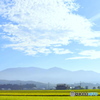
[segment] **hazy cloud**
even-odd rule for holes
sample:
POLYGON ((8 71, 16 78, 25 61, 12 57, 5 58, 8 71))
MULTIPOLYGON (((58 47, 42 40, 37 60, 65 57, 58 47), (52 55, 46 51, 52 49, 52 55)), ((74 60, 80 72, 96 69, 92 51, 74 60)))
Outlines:
POLYGON ((70 44, 70 40, 78 41, 80 43, 86 46, 98 46, 100 45, 100 41, 94 38, 99 37, 100 37, 100 32, 93 31, 92 29, 93 23, 92 23, 87 19, 77 14, 73 13, 73 11, 77 11, 79 7, 80 6, 73 1, 75 0, 4 0, 0 1, 0 12, 1 16, 10 21, 2 25, 1 28, 2 28, 4 33, 5 33, 2 38, 10 40, 13 43, 5 45, 5 47, 10 47, 14 49, 20 50, 24 52, 29 55, 34 55, 39 53, 43 53, 47 54, 51 53, 62 54, 71 53, 71 51, 69 50, 62 49, 61 45, 62 46, 68 46, 66 45, 70 44), (56 48, 54 47, 60 47, 58 48, 54 49, 56 48), (61 46, 61 50, 60 48, 61 46))
POLYGON ((90 17, 90 21, 95 21, 99 19, 100 19, 100 13, 97 14, 91 18, 90 17))
POLYGON ((100 58, 100 51, 90 50, 86 50, 79 53, 80 56, 68 58, 65 60, 74 59, 96 59, 100 58))
POLYGON ((54 53, 57 54, 63 54, 74 53, 68 50, 69 49, 58 48, 53 48, 54 53))

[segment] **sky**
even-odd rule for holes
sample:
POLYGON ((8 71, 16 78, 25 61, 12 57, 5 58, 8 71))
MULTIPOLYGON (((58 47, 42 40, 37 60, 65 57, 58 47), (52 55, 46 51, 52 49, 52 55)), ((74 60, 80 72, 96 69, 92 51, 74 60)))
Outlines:
POLYGON ((100 0, 0 0, 0 70, 3 70, 8 68, 27 67, 36 67, 48 69, 48 68, 57 67, 72 71, 81 70, 90 70, 98 72, 100 72, 100 18, 100 0))

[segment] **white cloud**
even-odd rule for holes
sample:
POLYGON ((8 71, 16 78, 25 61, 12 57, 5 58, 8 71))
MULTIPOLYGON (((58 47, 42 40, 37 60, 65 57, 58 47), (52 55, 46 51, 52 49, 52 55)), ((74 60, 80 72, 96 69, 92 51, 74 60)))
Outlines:
POLYGON ((11 40, 12 44, 8 44, 4 46, 7 47, 11 47, 11 48, 23 51, 28 54, 30 55, 34 55, 40 53, 44 53, 48 54, 54 52, 60 54, 66 53, 70 53, 71 52, 64 50, 66 49, 60 50, 58 50, 58 49, 54 51, 55 47, 59 47, 65 45, 65 46, 69 44, 70 42, 70 40, 74 40, 85 45, 86 46, 98 46, 100 45, 99 40, 95 39, 96 37, 100 37, 100 32, 96 32, 92 30, 93 23, 92 23, 87 19, 79 15, 73 13, 73 11, 79 10, 78 9, 79 7, 80 6, 75 3, 74 4, 74 0, 11 0, 13 1, 7 0, 2 0, 4 1, 0 1, 0 14, 6 19, 12 21, 8 23, 2 25, 2 28, 5 34, 3 37, 5 39, 11 40), (3 2, 5 1, 6 3, 3 2))
POLYGON ((86 46, 92 46, 96 47, 100 46, 100 40, 92 39, 82 39, 81 42, 83 44, 86 46))
POLYGON ((70 57, 72 58, 68 58, 65 60, 70 60, 81 59, 89 59, 89 57, 70 57))
POLYGON ((54 53, 57 54, 63 54, 74 53, 68 50, 69 49, 58 48, 53 48, 54 53))
POLYGON ((87 50, 79 53, 81 55, 87 56, 91 59, 95 59, 100 58, 100 51, 91 50, 87 50))
POLYGON ((80 56, 68 58, 65 60, 76 59, 99 59, 100 57, 100 51, 90 50, 86 50, 79 53, 80 56))
POLYGON ((94 21, 93 22, 98 20, 99 18, 100 20, 100 13, 97 14, 91 18, 90 17, 90 21, 94 21))

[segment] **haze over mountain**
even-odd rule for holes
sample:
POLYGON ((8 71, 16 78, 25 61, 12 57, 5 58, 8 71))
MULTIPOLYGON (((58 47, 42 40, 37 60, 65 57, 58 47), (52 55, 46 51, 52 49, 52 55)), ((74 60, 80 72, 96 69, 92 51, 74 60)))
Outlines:
POLYGON ((0 71, 0 80, 15 80, 30 81, 34 81, 46 83, 50 82, 51 83, 69 83, 67 84, 72 83, 77 83, 81 82, 79 81, 84 82, 99 83, 100 82, 99 78, 100 80, 100 73, 97 73, 93 71, 86 71, 82 70, 76 71, 71 71, 63 69, 56 67, 54 67, 49 69, 45 69, 34 67, 20 67, 18 68, 11 68, 0 71))

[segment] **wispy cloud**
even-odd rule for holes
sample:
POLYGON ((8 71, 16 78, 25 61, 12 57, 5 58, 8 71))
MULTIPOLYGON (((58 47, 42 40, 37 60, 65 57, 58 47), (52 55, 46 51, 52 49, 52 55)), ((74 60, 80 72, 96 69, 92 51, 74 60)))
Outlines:
POLYGON ((99 19, 100 19, 100 13, 99 13, 94 16, 90 18, 90 21, 94 21, 93 22, 99 19))
POLYGON ((96 59, 100 58, 100 51, 90 50, 86 50, 81 52, 80 51, 79 56, 75 57, 68 58, 65 60, 76 59, 96 59))
POLYGON ((11 22, 7 23, 6 23, 1 26, 2 29, 5 34, 2 38, 10 40, 13 43, 5 45, 5 47, 10 47, 14 49, 20 50, 24 52, 29 55, 34 55, 40 53, 48 54, 51 53, 62 54, 67 53, 71 53, 71 51, 70 50, 60 49, 55 49, 55 47, 61 47, 61 49, 63 45, 66 46, 69 44, 70 44, 70 40, 78 41, 78 43, 80 43, 86 46, 98 46, 100 45, 100 41, 94 38, 99 37, 100 37, 100 32, 93 31, 92 29, 93 23, 89 22, 91 21, 77 14, 73 13, 73 11, 77 11, 79 7, 80 6, 74 2, 76 1, 72 0, 11 0, 2 0, 4 1, 0 1, 0 15, 11 22))
POLYGON ((74 53, 68 50, 69 49, 60 48, 53 48, 54 53, 57 54, 63 54, 74 53))
POLYGON ((72 57, 70 58, 66 58, 66 60, 74 60, 77 59, 75 60, 80 59, 89 59, 89 57, 72 57))

